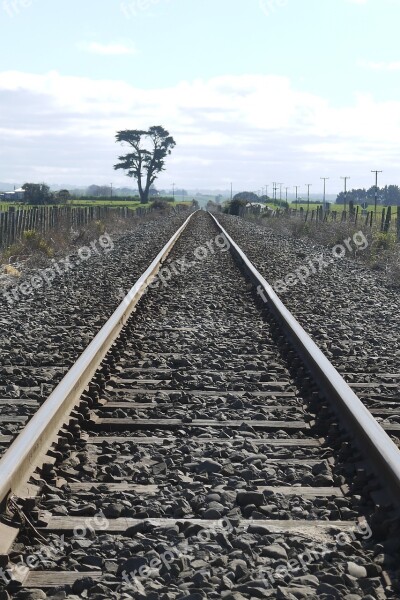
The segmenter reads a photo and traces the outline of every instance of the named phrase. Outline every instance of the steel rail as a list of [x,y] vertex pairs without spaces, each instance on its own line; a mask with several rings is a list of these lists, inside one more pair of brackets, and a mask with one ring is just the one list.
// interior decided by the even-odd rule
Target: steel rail
[[0,505],[4,503],[11,492],[24,497],[23,489],[35,469],[41,464],[58,433],[68,419],[83,392],[93,377],[96,371],[133,311],[136,305],[154,279],[178,239],[187,226],[194,213],[192,213],[170,239],[138,280],[118,307],[69,371],[10,446],[0,461]]
[[354,440],[366,456],[366,464],[382,483],[388,497],[398,508],[400,500],[400,450],[394,443],[342,377],[315,343],[282,302],[269,284],[225,230],[214,215],[210,214],[217,226],[230,244],[230,250],[236,262],[257,287],[257,292],[268,305],[309,370],[325,396],[330,402],[332,407],[339,416],[344,427],[351,432]]

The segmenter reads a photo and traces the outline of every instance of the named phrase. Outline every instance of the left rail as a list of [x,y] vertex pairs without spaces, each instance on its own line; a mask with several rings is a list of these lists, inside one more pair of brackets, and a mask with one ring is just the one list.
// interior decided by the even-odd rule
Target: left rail
[[43,463],[45,456],[63,425],[67,422],[76,404],[112,345],[119,335],[138,302],[154,279],[182,233],[186,228],[194,213],[192,213],[166,244],[147,269],[136,282],[127,295],[84,352],[21,432],[0,460],[0,506],[4,504],[11,492],[22,498],[30,495],[28,481],[35,469]]

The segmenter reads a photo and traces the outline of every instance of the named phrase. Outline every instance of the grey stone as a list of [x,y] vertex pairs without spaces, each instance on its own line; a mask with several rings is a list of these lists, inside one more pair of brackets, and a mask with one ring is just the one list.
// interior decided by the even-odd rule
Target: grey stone
[[200,473],[204,472],[209,473],[216,473],[222,470],[222,466],[220,463],[216,461],[211,459],[208,459],[203,461],[198,465],[196,470]]
[[352,562],[348,562],[346,566],[347,568],[348,573],[352,576],[358,579],[367,577],[367,569],[363,566],[357,565],[356,563]]
[[149,564],[146,558],[142,556],[134,556],[129,558],[124,562],[120,564],[117,574],[120,575],[126,572],[127,574],[138,573],[139,569]]
[[317,591],[318,595],[325,594],[339,600],[342,598],[342,593],[337,587],[333,587],[333,586],[326,583],[320,583],[320,584],[317,589]]
[[205,519],[212,520],[216,520],[220,519],[222,515],[221,514],[218,510],[211,508],[210,508],[203,513],[202,518]]
[[250,505],[254,505],[255,507],[259,507],[263,505],[265,500],[263,493],[259,492],[252,491],[248,492],[241,492],[241,491],[237,493],[237,504],[242,507]]
[[277,544],[271,544],[273,545],[266,546],[263,550],[264,557],[265,556],[267,556],[274,559],[279,559],[288,560],[288,558],[287,551],[281,546]]

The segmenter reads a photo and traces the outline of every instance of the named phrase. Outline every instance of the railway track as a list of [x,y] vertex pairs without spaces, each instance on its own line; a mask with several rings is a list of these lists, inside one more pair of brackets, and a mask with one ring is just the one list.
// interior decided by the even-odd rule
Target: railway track
[[[0,497],[4,512],[0,528],[0,580],[4,598],[136,598],[194,600],[211,597],[238,600],[245,598],[391,599],[399,597],[396,555],[399,546],[397,518],[400,472],[399,451],[327,360],[323,357],[244,256],[207,213],[196,213],[179,229],[69,373],[35,415],[0,461]],[[397,429],[386,417],[391,409],[391,391],[381,404],[378,392],[367,383],[353,388],[364,393],[389,433]],[[39,402],[33,397],[30,405],[34,411]]]

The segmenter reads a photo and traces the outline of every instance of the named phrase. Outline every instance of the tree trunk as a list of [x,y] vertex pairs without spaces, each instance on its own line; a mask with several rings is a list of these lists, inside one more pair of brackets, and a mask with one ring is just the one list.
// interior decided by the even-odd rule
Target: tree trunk
[[148,202],[148,196],[149,192],[147,188],[143,189],[140,178],[139,180],[138,178],[138,187],[139,191],[140,199],[141,204],[147,204]]
[[142,191],[140,195],[140,198],[141,204],[147,204],[148,202],[148,192]]

